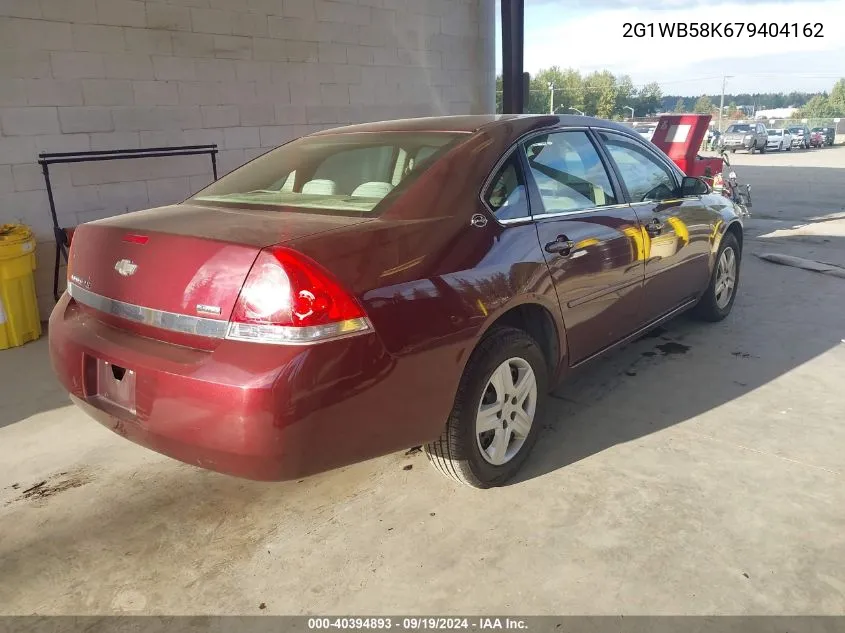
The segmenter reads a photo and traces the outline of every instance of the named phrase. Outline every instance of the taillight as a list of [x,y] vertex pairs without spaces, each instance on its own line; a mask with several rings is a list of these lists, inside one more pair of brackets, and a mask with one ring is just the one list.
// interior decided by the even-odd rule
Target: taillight
[[372,327],[359,303],[321,266],[309,258],[292,250],[280,247],[274,247],[260,252],[242,288],[228,325],[227,338],[242,341],[281,344],[306,344],[369,331]]

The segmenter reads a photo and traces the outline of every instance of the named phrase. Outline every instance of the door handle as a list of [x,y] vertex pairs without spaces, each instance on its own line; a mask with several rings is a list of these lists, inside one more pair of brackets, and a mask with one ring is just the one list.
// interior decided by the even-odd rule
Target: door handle
[[563,256],[568,256],[576,244],[565,235],[558,235],[555,240],[547,243],[544,248],[548,253],[557,254]]
[[649,223],[645,225],[645,229],[647,233],[651,236],[656,236],[661,234],[664,227],[664,224],[657,218],[653,218]]

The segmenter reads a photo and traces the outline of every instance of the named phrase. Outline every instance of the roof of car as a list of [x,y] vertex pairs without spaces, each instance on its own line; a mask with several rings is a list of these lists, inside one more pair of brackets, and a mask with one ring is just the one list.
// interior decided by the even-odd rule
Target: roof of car
[[480,115],[461,115],[400,119],[357,124],[317,131],[314,135],[324,135],[344,133],[401,132],[442,132],[471,133],[490,126],[504,125],[518,121],[526,129],[543,126],[561,125],[566,126],[599,126],[632,133],[632,128],[613,121],[598,118],[572,115],[526,114],[482,114]]

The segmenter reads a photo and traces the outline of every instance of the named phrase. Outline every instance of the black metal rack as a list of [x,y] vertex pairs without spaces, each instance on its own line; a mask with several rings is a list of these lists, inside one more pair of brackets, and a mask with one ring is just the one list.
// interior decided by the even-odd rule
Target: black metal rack
[[61,257],[67,262],[69,249],[74,227],[61,227],[58,221],[48,166],[56,164],[105,161],[175,156],[210,155],[214,180],[218,179],[217,166],[217,144],[212,145],[199,145],[160,147],[141,149],[107,150],[76,152],[40,153],[38,162],[41,166],[45,181],[53,224],[56,249],[53,290],[55,300],[58,301],[58,279]]

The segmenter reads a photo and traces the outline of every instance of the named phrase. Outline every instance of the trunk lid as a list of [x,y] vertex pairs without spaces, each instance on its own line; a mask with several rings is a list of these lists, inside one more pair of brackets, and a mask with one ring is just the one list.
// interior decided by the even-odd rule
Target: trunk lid
[[[189,325],[202,318],[201,331],[219,330],[212,321],[227,322],[246,278],[261,248],[365,222],[370,219],[310,214],[280,210],[255,211],[182,204],[118,216],[82,225],[75,230],[68,269],[70,282],[83,290],[75,297],[85,310],[106,321],[114,322],[117,315],[121,327],[134,320],[133,329],[153,338],[185,344],[184,335],[161,327],[149,327],[149,323]],[[186,321],[178,316],[193,317]]]

